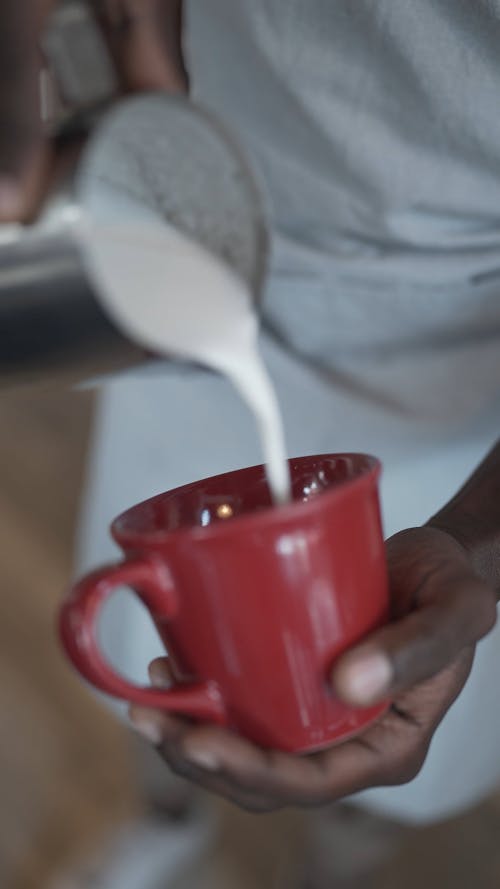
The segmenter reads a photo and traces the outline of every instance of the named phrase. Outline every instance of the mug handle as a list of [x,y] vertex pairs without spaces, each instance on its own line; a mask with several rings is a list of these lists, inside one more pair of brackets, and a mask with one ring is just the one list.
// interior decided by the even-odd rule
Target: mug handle
[[226,712],[219,686],[213,681],[182,685],[169,690],[138,686],[128,681],[116,672],[101,652],[97,639],[97,626],[100,613],[105,602],[118,586],[124,585],[132,588],[152,614],[162,611],[170,618],[174,618],[178,610],[177,598],[171,583],[168,571],[161,559],[155,556],[131,558],[117,564],[104,567],[89,574],[74,586],[59,613],[59,632],[61,641],[71,662],[84,677],[98,689],[119,698],[148,707],[167,710],[175,713],[188,715],[200,720],[226,724]]

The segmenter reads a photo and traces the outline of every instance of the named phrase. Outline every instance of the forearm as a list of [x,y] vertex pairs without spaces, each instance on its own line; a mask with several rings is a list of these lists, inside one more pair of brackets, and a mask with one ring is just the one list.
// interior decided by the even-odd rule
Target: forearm
[[475,569],[480,577],[496,589],[500,599],[500,440],[452,500],[429,520],[428,525],[442,529],[450,534],[467,549],[470,554]]
[[163,90],[173,93],[186,92],[188,85],[188,77],[184,62],[182,47],[183,19],[183,0],[103,0],[90,0],[113,55],[124,90],[135,92],[151,90]]
[[182,91],[186,90],[188,86],[188,74],[183,53],[184,11],[184,0],[169,0],[165,5],[165,12],[166,20],[165,24],[166,38],[166,46],[168,63],[172,72],[173,85]]

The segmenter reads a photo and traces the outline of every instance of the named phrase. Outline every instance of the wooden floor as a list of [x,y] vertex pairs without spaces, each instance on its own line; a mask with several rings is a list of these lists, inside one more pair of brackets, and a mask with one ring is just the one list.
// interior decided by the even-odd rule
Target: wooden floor
[[[0,575],[1,581],[0,664],[0,889],[51,889],[54,875],[94,846],[116,824],[137,810],[139,804],[125,732],[96,705],[62,660],[54,633],[54,617],[59,599],[70,578],[73,532],[92,412],[92,400],[88,394],[19,394],[0,397]],[[406,833],[392,859],[360,884],[363,889],[491,889],[500,888],[500,806],[494,797],[474,812],[438,828]],[[182,889],[277,889],[276,873],[287,871],[291,848],[300,848],[301,816],[279,816],[256,820],[223,806],[224,831],[202,873],[191,874]],[[345,843],[358,855],[356,833],[347,831]],[[342,884],[332,877],[325,880],[325,889],[334,889]],[[296,889],[285,879],[282,889]]]
[[129,777],[128,752],[122,732],[92,701],[62,660],[54,634],[54,617],[59,599],[70,578],[74,524],[93,405],[89,395],[71,394],[23,394],[0,396],[0,573],[1,581],[0,660],[0,886],[4,889],[44,889],[64,862],[78,856],[110,825],[133,809],[134,796]]

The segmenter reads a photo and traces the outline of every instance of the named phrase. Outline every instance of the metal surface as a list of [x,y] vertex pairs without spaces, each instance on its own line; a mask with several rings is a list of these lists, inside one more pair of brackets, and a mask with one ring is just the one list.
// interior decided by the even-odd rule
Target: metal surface
[[229,265],[246,282],[256,301],[259,297],[267,266],[268,240],[263,199],[252,170],[239,146],[221,122],[206,110],[183,98],[157,94],[145,94],[122,101],[104,116],[81,160],[76,185],[77,201],[97,223],[124,222],[120,209],[125,204],[128,211],[162,227],[166,224],[175,227]]
[[14,240],[8,247],[0,247],[0,388],[11,387],[16,384],[59,379],[65,383],[76,381],[101,373],[111,372],[144,360],[144,354],[120,335],[104,314],[82,270],[80,250],[68,235],[60,236],[47,235],[43,237],[25,237]]

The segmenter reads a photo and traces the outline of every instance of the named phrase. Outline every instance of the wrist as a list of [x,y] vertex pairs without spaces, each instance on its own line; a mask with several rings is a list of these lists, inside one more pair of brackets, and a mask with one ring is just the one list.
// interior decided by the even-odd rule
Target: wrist
[[427,525],[444,531],[454,538],[467,551],[475,571],[486,583],[495,588],[500,597],[500,441],[493,448],[476,470],[454,497],[437,513],[428,521]]
[[465,504],[451,503],[430,518],[425,526],[444,532],[454,539],[464,550],[467,554],[474,570],[481,579],[496,589],[498,598],[500,599],[500,526],[496,522],[492,522],[488,516],[469,511]]

